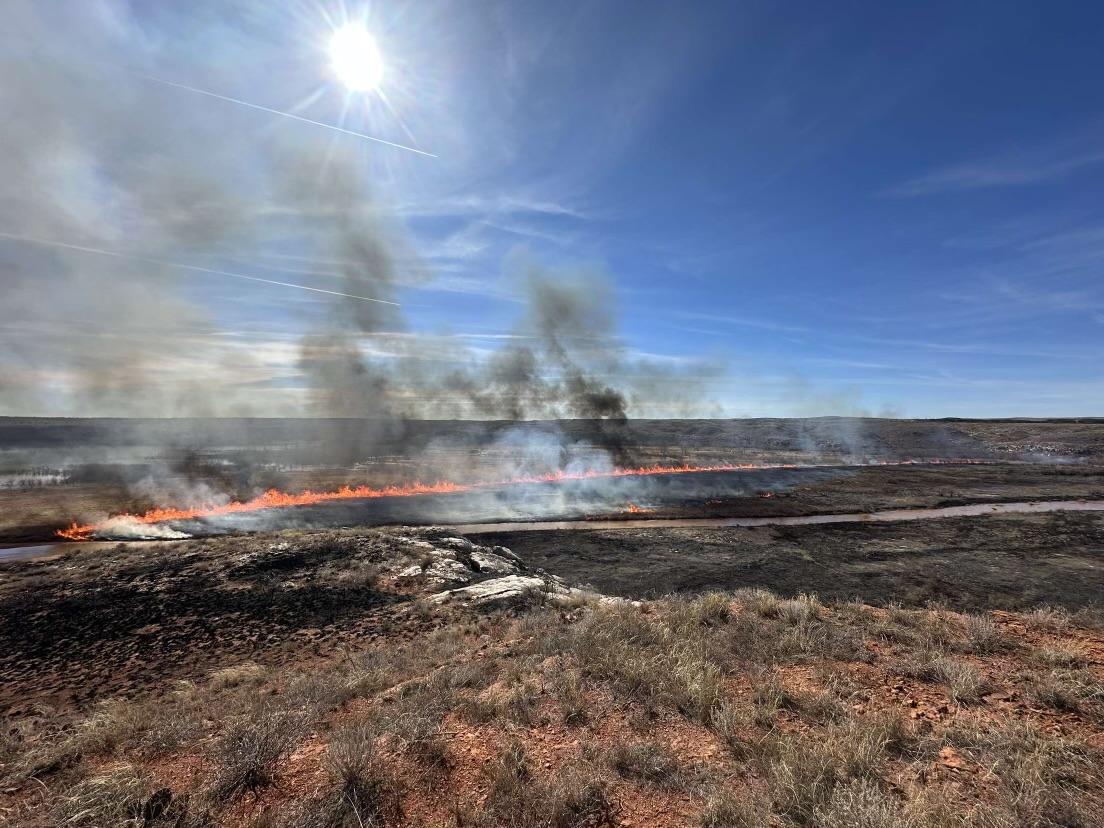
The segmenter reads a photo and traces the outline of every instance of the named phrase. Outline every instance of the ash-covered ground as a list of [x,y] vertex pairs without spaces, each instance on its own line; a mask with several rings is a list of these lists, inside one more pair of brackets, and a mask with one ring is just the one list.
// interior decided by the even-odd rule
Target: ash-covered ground
[[[244,657],[276,658],[289,647],[333,648],[348,636],[388,635],[412,616],[409,591],[366,589],[354,573],[363,564],[390,567],[398,553],[393,531],[372,527],[590,517],[771,517],[1040,500],[1104,499],[1104,423],[1096,421],[921,421],[824,419],[809,420],[630,421],[616,434],[617,451],[635,465],[816,464],[806,467],[532,483],[460,493],[337,502],[176,523],[174,528],[215,539],[66,551],[60,559],[2,563],[7,666],[3,675],[15,698],[134,687],[169,676]],[[1104,594],[1104,517],[1058,513],[918,521],[898,524],[708,529],[659,529],[487,534],[478,543],[514,548],[526,565],[603,592],[632,598],[760,585],[789,595],[810,592],[880,604],[942,602],[966,609],[1021,608],[1045,602],[1080,609]],[[324,463],[333,434],[356,435],[357,421],[140,421],[0,420],[0,445],[9,473],[40,474],[40,483],[0,488],[0,536],[9,541],[46,540],[69,521],[188,502],[188,498],[247,498],[272,485],[289,491],[450,479],[469,483],[579,464],[614,463],[608,422],[510,423],[414,422],[382,453]],[[981,464],[939,464],[949,460],[980,460]],[[285,542],[304,553],[279,552]]]
[[[135,814],[157,806],[176,820],[210,806],[222,825],[252,825],[255,816],[287,813],[326,789],[326,758],[357,716],[387,723],[377,744],[388,762],[401,763],[441,737],[434,764],[400,765],[402,808],[460,822],[438,807],[442,785],[461,792],[473,814],[488,801],[482,778],[502,740],[573,767],[587,761],[622,813],[619,824],[649,824],[654,791],[624,778],[620,749],[646,738],[695,774],[729,788],[744,764],[836,745],[849,762],[859,749],[840,737],[891,716],[910,745],[932,745],[923,770],[989,807],[995,756],[982,755],[969,773],[953,739],[971,722],[1055,735],[1046,755],[1065,755],[1067,737],[1099,746],[1104,658],[1099,600],[1104,593],[1104,512],[981,515],[900,522],[674,528],[623,523],[626,528],[464,533],[453,526],[395,525],[550,517],[768,517],[1045,500],[1104,500],[1100,423],[751,422],[629,424],[636,444],[620,446],[643,464],[809,463],[815,466],[531,483],[451,494],[344,501],[172,525],[208,537],[123,544],[72,544],[45,556],[0,562],[0,715],[8,723],[0,750],[0,814],[15,814],[14,824],[40,825],[48,796],[74,797],[129,761],[140,775]],[[534,462],[582,463],[613,456],[567,424],[491,425],[432,424],[433,437],[395,446],[396,454],[342,463],[271,464],[249,439],[271,440],[274,456],[306,451],[307,441],[280,446],[265,422],[236,436],[239,444],[174,453],[154,441],[141,448],[132,433],[76,432],[64,423],[14,433],[55,444],[38,449],[83,460],[43,469],[40,484],[0,491],[6,532],[39,537],[66,521],[197,497],[249,497],[265,481],[292,491],[357,483],[376,485],[465,474],[464,480],[495,479]],[[296,729],[262,767],[271,779],[251,794],[214,805],[229,746],[240,733],[265,734],[300,710]],[[669,825],[684,825],[686,813],[712,814],[706,801],[671,793]],[[1078,788],[1083,814],[1099,813],[1099,779]],[[876,758],[896,780],[897,753]],[[793,741],[793,747],[769,747],[770,733]],[[1095,747],[1078,768],[1100,767]],[[581,745],[608,744],[590,757]]]
[[[1104,463],[1104,420],[926,421],[857,418],[590,421],[527,422],[411,421],[394,426],[386,442],[378,441],[379,428],[370,421],[251,419],[183,420],[93,420],[0,418],[0,543],[43,542],[72,521],[100,520],[110,514],[251,498],[271,487],[290,492],[434,481],[477,482],[567,469],[649,465],[796,464],[832,465],[835,469],[780,470],[675,479],[585,481],[554,486],[530,485],[458,495],[337,504],[286,511],[274,523],[269,512],[189,528],[197,531],[258,530],[300,525],[461,522],[617,515],[635,506],[668,516],[792,515],[975,502],[1093,497],[1104,491],[1099,472]],[[993,465],[856,468],[856,463],[981,459]]]

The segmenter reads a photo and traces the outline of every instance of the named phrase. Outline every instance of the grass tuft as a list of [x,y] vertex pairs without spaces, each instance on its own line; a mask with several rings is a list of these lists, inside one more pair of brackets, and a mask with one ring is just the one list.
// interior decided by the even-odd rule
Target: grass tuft
[[212,788],[212,796],[218,801],[225,802],[244,792],[251,792],[270,784],[274,767],[279,760],[288,753],[305,732],[308,718],[300,711],[261,705],[243,719],[233,724],[219,741],[214,756],[218,765]]

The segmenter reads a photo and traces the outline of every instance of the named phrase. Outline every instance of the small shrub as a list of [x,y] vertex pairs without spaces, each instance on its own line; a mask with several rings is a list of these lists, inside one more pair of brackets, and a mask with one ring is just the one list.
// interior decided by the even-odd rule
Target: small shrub
[[155,799],[152,794],[153,789],[149,779],[132,766],[125,765],[109,772],[80,781],[60,794],[51,809],[52,824],[85,828],[143,828],[160,815],[168,800],[162,793]]
[[769,805],[760,798],[745,791],[745,796],[738,797],[729,790],[720,790],[709,797],[699,820],[699,827],[704,828],[761,828],[769,824]]
[[1043,665],[1050,667],[1068,667],[1083,666],[1087,661],[1084,653],[1079,650],[1061,645],[1036,648],[1032,654],[1034,660]]
[[929,652],[921,655],[917,661],[906,665],[902,668],[903,675],[945,685],[951,698],[957,703],[966,704],[977,702],[989,689],[989,681],[975,668],[969,664]]
[[969,652],[980,654],[994,653],[1008,649],[1009,641],[998,625],[989,618],[985,616],[971,614],[966,616],[964,623],[966,640],[966,646]]
[[640,781],[660,787],[677,788],[685,778],[677,757],[665,746],[658,743],[649,743],[627,744],[619,742],[610,750],[608,761],[617,773],[624,778]]
[[1031,629],[1058,634],[1063,634],[1068,630],[1071,620],[1070,613],[1061,607],[1041,606],[1020,615],[1020,619]]
[[264,683],[268,676],[268,671],[263,667],[253,662],[245,662],[241,664],[220,669],[211,674],[208,684],[211,689],[217,691],[245,686],[256,686]]
[[398,823],[402,816],[397,784],[383,762],[376,745],[376,735],[371,725],[365,721],[336,727],[331,737],[328,749],[328,768],[336,783],[337,788],[320,801],[310,803],[295,822],[296,828],[363,828]]
[[915,824],[902,811],[898,802],[883,789],[869,780],[859,779],[835,787],[827,800],[813,807],[813,823],[819,828],[907,828]]
[[213,782],[213,795],[217,800],[226,801],[243,792],[256,790],[270,783],[272,768],[280,758],[288,753],[306,729],[306,718],[301,712],[271,707],[258,707],[246,718],[232,725],[219,742],[214,755],[218,766]]

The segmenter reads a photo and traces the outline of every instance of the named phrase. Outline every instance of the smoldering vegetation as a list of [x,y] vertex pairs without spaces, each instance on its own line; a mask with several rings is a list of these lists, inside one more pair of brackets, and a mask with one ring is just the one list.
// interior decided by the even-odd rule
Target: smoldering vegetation
[[[167,57],[156,43],[141,39],[128,9],[113,3],[82,6],[59,32],[41,5],[19,1],[6,11],[0,98],[10,122],[0,139],[0,262],[9,320],[0,333],[0,413],[62,411],[81,416],[295,416],[320,418],[305,463],[352,466],[407,440],[411,422],[441,417],[514,421],[571,418],[587,421],[583,436],[561,435],[563,460],[590,452],[598,465],[632,462],[625,422],[677,379],[679,411],[694,413],[719,365],[697,364],[683,377],[630,355],[618,336],[612,285],[600,268],[548,266],[521,250],[508,258],[503,279],[522,302],[516,321],[497,336],[498,349],[468,348],[460,337],[421,333],[398,304],[403,289],[434,278],[375,186],[379,170],[349,142],[332,144],[308,129],[267,133],[231,131],[204,106],[177,106],[177,92],[149,79]],[[216,440],[195,423],[183,431],[138,428],[134,441],[51,459],[61,466],[125,467],[110,473],[158,502],[210,502],[210,489],[237,495],[270,481],[228,478],[206,454]],[[227,328],[209,308],[255,303],[258,319],[294,315],[293,337],[267,342]],[[291,246],[303,271],[293,278],[264,269],[282,243]],[[257,278],[323,286],[324,293],[258,286]],[[134,58],[128,68],[115,60],[122,51]],[[546,431],[532,453],[545,455]]]
[[[80,5],[59,32],[43,3],[11,2],[0,37],[1,103],[9,117],[0,141],[0,268],[9,323],[0,330],[0,413],[64,411],[76,416],[190,418],[186,422],[147,420],[64,426],[65,435],[18,426],[2,444],[0,475],[46,466],[70,483],[117,486],[136,507],[207,504],[253,496],[266,489],[467,477],[473,472],[497,478],[658,462],[797,461],[858,462],[907,456],[974,456],[984,441],[953,427],[922,428],[919,449],[907,449],[880,424],[865,419],[823,418],[793,424],[755,423],[742,427],[631,422],[657,409],[687,417],[717,412],[709,390],[725,367],[710,359],[659,365],[633,352],[620,337],[612,279],[599,267],[550,264],[520,249],[503,262],[503,282],[520,305],[515,319],[478,348],[447,332],[428,333],[398,304],[409,290],[435,278],[382,193],[380,167],[342,138],[333,143],[308,129],[247,130],[241,112],[180,104],[178,93],[148,78],[181,57],[142,36],[125,4]],[[258,324],[278,318],[286,325],[277,339],[233,329],[211,308],[232,310]],[[171,64],[203,85],[209,68]],[[280,258],[296,262],[295,276],[269,265]],[[341,474],[307,476],[298,472],[323,466]],[[270,416],[312,419],[269,423]],[[258,285],[272,277],[284,286]]]

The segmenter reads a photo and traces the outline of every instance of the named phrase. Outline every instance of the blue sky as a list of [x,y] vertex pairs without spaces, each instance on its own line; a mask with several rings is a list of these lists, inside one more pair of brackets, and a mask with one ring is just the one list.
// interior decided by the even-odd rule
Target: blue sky
[[[568,275],[612,281],[624,352],[651,364],[708,375],[702,411],[734,416],[893,413],[908,416],[1093,415],[1104,405],[1104,86],[1104,7],[1093,3],[863,3],[439,2],[355,4],[105,2],[21,4],[2,54],[7,65],[110,77],[57,116],[53,126],[97,135],[94,150],[68,150],[62,172],[4,185],[0,233],[48,238],[326,289],[334,283],[302,217],[275,210],[268,173],[290,147],[326,157],[352,154],[383,222],[402,249],[398,290],[405,332],[466,342],[465,359],[478,359],[514,330],[520,294],[512,261],[535,261]],[[179,370],[231,363],[240,349],[265,355],[244,375],[221,382],[295,390],[293,341],[330,311],[318,295],[195,272],[174,288],[195,318],[202,344]],[[129,211],[107,217],[95,196],[101,176],[127,153],[128,141],[169,166],[206,171],[252,211],[253,232],[209,247],[134,245]],[[380,44],[386,68],[379,94],[348,95],[329,73],[325,47],[332,25],[350,17],[364,20]],[[67,382],[43,355],[24,349],[8,366],[28,392],[10,397],[6,413],[67,413]],[[425,149],[436,157],[414,154],[157,83],[150,75]],[[92,253],[15,254],[19,241],[0,246],[11,267],[49,270],[61,255],[73,274]],[[66,209],[31,229],[21,200],[32,187]],[[99,143],[101,123],[143,115],[116,143]],[[25,295],[27,283],[9,275],[11,296]],[[664,400],[640,413],[666,413]]]

